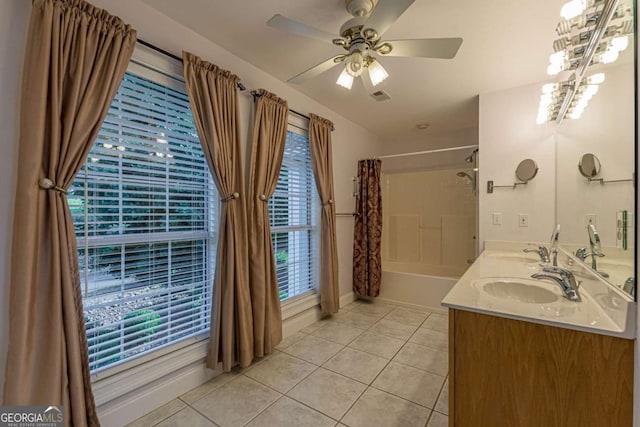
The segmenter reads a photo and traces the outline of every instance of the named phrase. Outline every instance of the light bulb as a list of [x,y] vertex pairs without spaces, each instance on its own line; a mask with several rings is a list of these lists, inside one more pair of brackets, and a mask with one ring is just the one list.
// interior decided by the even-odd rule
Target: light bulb
[[617,50],[613,49],[610,48],[605,51],[605,53],[601,54],[600,59],[603,64],[607,64],[612,63],[617,60],[619,54]]
[[352,86],[354,78],[348,71],[348,66],[345,66],[345,67],[339,76],[338,80],[335,83],[349,90],[350,90]]
[[543,94],[549,94],[558,89],[558,84],[556,83],[550,83],[543,85],[542,90]]
[[547,74],[550,75],[556,75],[562,71],[563,71],[564,67],[564,63],[551,63],[547,69]]
[[559,51],[550,55],[549,60],[551,64],[562,64],[565,60],[567,55],[565,51]]
[[595,85],[588,85],[585,90],[584,94],[590,98],[598,92],[599,86]]
[[625,50],[628,46],[629,42],[628,40],[628,36],[624,35],[625,36],[616,37],[611,40],[611,47],[619,52]]
[[356,50],[350,55],[346,65],[346,69],[349,74],[353,77],[358,77],[362,73],[364,65],[364,58],[361,52]]
[[368,66],[369,75],[372,85],[375,86],[382,82],[388,77],[388,73],[386,71],[379,62],[374,59]]
[[595,84],[595,85],[603,83],[605,79],[605,74],[603,73],[599,73],[591,75],[587,79],[587,83],[590,84]]
[[568,20],[576,17],[583,13],[586,7],[586,0],[571,0],[563,5],[560,12],[561,17]]

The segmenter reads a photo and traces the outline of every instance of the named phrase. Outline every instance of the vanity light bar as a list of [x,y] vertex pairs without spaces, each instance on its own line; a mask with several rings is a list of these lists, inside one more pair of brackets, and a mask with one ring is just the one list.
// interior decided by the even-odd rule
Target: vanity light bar
[[[546,72],[551,75],[556,75],[563,71],[573,71],[569,80],[543,85],[536,123],[541,124],[552,121],[559,124],[567,114],[572,118],[579,118],[590,100],[598,91],[598,85],[605,79],[602,73],[585,78],[588,67],[598,63],[610,63],[617,59],[619,52],[627,48],[629,42],[628,36],[633,30],[633,13],[631,8],[618,0],[571,0],[564,9],[569,19],[561,20],[555,31],[562,37],[553,43],[554,52],[550,57],[550,63]],[[575,13],[580,8],[580,13]]]

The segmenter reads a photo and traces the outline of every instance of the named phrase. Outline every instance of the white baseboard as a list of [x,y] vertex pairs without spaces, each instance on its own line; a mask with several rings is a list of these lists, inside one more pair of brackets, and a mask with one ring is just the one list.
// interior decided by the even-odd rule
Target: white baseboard
[[103,427],[121,427],[152,411],[209,380],[222,372],[221,368],[214,370],[206,369],[203,360],[180,369],[161,379],[155,381],[139,389],[119,397],[99,407],[98,412],[100,422]]
[[357,299],[356,295],[352,292],[348,293],[340,296],[340,307],[343,307],[347,305]]

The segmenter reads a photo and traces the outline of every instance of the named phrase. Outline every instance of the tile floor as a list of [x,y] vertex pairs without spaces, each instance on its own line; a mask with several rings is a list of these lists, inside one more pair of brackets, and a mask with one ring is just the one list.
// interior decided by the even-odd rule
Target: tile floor
[[148,426],[176,427],[249,426],[281,427],[328,426],[375,427],[394,426],[444,427],[448,425],[448,390],[447,315],[411,310],[380,302],[355,301],[340,310],[338,314],[323,319],[284,339],[275,352],[245,369],[239,369],[219,376],[131,423],[129,427]]

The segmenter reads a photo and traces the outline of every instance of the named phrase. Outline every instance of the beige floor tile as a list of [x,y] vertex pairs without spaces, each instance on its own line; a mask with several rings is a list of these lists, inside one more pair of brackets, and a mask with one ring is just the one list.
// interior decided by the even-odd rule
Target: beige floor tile
[[422,312],[411,310],[406,309],[398,307],[385,316],[385,319],[408,324],[415,326],[420,326],[425,320],[429,316],[429,312]]
[[430,329],[424,328],[419,328],[413,335],[410,339],[410,342],[429,347],[439,350],[444,351],[448,351],[448,334],[443,332],[435,331]]
[[448,332],[449,320],[447,315],[437,314],[434,313],[430,315],[422,325],[422,328],[430,329],[442,332]]
[[296,343],[287,348],[284,352],[312,363],[316,365],[321,365],[343,348],[342,345],[309,335]]
[[174,399],[151,412],[141,417],[126,426],[129,427],[145,427],[154,425],[170,417],[186,407],[187,405],[182,401],[178,399]]
[[357,304],[353,302],[350,303],[344,306],[341,306],[339,310],[340,313],[345,313],[350,311],[356,308]]
[[349,347],[353,348],[382,357],[389,359],[391,359],[403,345],[405,341],[366,331],[355,340],[349,344]]
[[337,322],[332,321],[330,322],[326,322],[323,326],[312,333],[314,336],[344,345],[348,344],[361,334],[365,331],[365,330]]
[[373,388],[369,388],[365,392],[349,411],[341,421],[351,427],[396,427],[400,426],[405,427],[423,427],[428,419],[430,411],[426,408],[395,396]]
[[207,394],[222,386],[236,377],[237,373],[235,372],[231,372],[229,373],[223,373],[215,377],[209,381],[199,386],[180,396],[180,399],[188,404],[192,404],[193,403]]
[[323,367],[369,385],[388,363],[387,359],[357,350],[347,347],[340,352],[324,364]]
[[448,427],[448,416],[439,413],[435,411],[433,411],[429,420],[427,427]]
[[192,427],[217,427],[209,420],[190,407],[187,407],[158,424],[154,427],[183,427],[187,426]]
[[281,351],[300,340],[305,337],[307,336],[307,334],[302,332],[297,332],[285,338],[275,347],[276,349]]
[[220,426],[242,426],[278,399],[281,395],[275,391],[243,375],[239,375],[238,377],[221,387],[203,397],[192,405],[195,409]]
[[388,336],[399,339],[407,340],[413,333],[417,328],[417,326],[413,326],[408,324],[382,319],[372,326],[368,331],[375,333]]
[[438,395],[446,378],[411,367],[391,362],[376,379],[372,385],[377,388],[418,404],[431,408],[435,405]]
[[335,425],[335,421],[324,415],[285,396],[283,396],[275,403],[259,415],[246,426],[253,427],[331,427]]
[[343,314],[339,313],[333,316],[333,321],[362,329],[367,329],[379,320],[379,317],[367,315],[362,313],[356,312],[355,308],[354,310]]
[[393,359],[393,361],[417,368],[443,376],[446,376],[448,371],[449,354],[445,352],[428,347],[409,342],[401,349]]
[[245,375],[282,393],[285,393],[316,369],[317,366],[286,354],[280,353],[245,373]]
[[395,306],[389,305],[382,303],[364,303],[356,306],[353,311],[354,312],[360,313],[372,316],[381,317],[385,316],[395,308]]
[[249,366],[242,368],[237,365],[232,368],[232,372],[238,373],[239,374],[243,374],[267,361],[271,358],[274,357],[281,352],[275,348],[272,353],[268,354],[263,357],[258,358],[254,358],[252,362]]
[[324,325],[325,321],[320,320],[313,323],[300,330],[300,332],[307,334],[309,334],[315,331]]
[[439,412],[448,416],[449,412],[449,383],[448,378],[445,382],[434,409]]
[[366,385],[322,368],[320,368],[292,389],[287,395],[337,420],[339,420],[365,389]]

